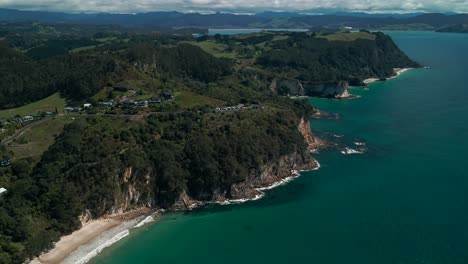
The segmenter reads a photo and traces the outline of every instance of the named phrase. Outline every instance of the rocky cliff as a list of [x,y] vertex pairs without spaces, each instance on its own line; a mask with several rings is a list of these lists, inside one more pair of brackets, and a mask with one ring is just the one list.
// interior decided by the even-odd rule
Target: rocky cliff
[[[210,201],[201,201],[189,196],[187,192],[183,191],[176,200],[173,205],[168,208],[171,210],[189,210],[203,205],[207,203],[216,202],[220,203],[232,200],[237,200],[252,199],[260,197],[263,193],[260,189],[270,186],[287,178],[292,176],[293,171],[308,170],[314,169],[319,166],[315,159],[310,155],[310,151],[317,149],[324,145],[322,141],[311,134],[310,124],[307,118],[301,118],[298,122],[297,128],[303,137],[307,148],[299,149],[295,152],[282,156],[277,160],[263,165],[259,168],[251,170],[246,180],[240,183],[234,184],[224,191],[215,191]],[[143,207],[150,208],[159,207],[154,194],[156,186],[153,180],[156,176],[152,169],[142,170],[137,170],[132,167],[127,167],[123,168],[118,178],[120,185],[120,189],[114,198],[113,205],[107,214],[112,215],[117,215]],[[92,218],[85,213],[82,217],[81,221]]]
[[284,79],[282,80],[275,80],[276,84],[270,86],[276,88],[277,93],[281,95],[302,96],[309,96],[329,98],[342,98],[350,96],[348,93],[349,85],[347,81],[329,82],[323,83],[303,82],[298,80],[292,79]]
[[[312,135],[310,125],[307,119],[302,118],[299,123],[298,128],[299,132],[303,135],[308,151],[300,151],[283,156],[278,160],[265,165],[258,169],[251,171],[249,178],[244,182],[232,185],[228,191],[217,194],[211,202],[222,203],[234,200],[238,201],[255,199],[263,195],[262,188],[266,188],[289,177],[293,176],[294,171],[311,170],[318,168],[319,166],[318,162],[308,152],[324,146],[324,142],[318,138]],[[183,192],[171,208],[173,210],[190,210],[199,207],[207,202],[198,201],[188,196],[186,192]]]

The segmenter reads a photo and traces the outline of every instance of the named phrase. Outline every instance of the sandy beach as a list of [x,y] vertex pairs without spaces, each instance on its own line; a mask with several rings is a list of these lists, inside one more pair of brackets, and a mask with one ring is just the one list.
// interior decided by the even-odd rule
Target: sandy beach
[[[394,71],[395,75],[392,76],[386,79],[393,79],[398,77],[403,73],[413,68],[395,68]],[[376,82],[381,80],[378,78],[368,78],[363,81],[363,83],[367,85]]]
[[362,82],[367,85],[368,84],[379,81],[381,79],[377,78],[370,78],[366,79]]
[[85,225],[80,229],[67,236],[63,236],[55,245],[54,249],[42,255],[30,263],[34,264],[56,264],[61,263],[64,259],[81,246],[89,242],[95,238],[100,234],[121,224],[122,223],[120,220],[112,219],[101,219],[99,220],[91,221]]
[[[122,214],[104,217],[100,219],[94,220],[87,223],[78,230],[69,235],[64,236],[55,244],[53,249],[41,255],[29,263],[34,264],[82,263],[86,263],[92,258],[96,256],[105,248],[113,244],[128,235],[129,229],[136,227],[140,227],[149,222],[147,216],[153,213],[149,208],[142,208]],[[141,224],[138,223],[142,221],[146,221]]]

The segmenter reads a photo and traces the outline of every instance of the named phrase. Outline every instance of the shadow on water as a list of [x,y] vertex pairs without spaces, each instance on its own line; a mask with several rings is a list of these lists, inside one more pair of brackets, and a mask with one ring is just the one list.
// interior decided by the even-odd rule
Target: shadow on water
[[[319,175],[319,171],[313,171],[309,172],[305,172],[298,178],[283,186],[280,186],[274,189],[265,191],[265,195],[262,199],[254,201],[248,201],[244,203],[226,205],[210,204],[192,211],[188,211],[182,212],[183,215],[198,216],[202,216],[215,213],[249,209],[250,208],[264,208],[274,206],[280,206],[286,204],[293,203],[304,198],[306,196],[313,196],[319,190],[314,186],[314,181],[306,178],[314,178]],[[172,219],[175,220],[176,216]]]

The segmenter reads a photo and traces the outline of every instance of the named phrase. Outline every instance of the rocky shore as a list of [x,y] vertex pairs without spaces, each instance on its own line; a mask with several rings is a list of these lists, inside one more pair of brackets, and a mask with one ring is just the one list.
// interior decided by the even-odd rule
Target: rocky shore
[[[80,218],[83,227],[69,235],[63,237],[57,242],[52,250],[43,254],[29,263],[35,264],[78,263],[83,264],[99,254],[103,249],[110,246],[128,235],[130,229],[144,226],[165,211],[151,206],[152,202],[141,196],[139,190],[148,188],[150,182],[146,181],[140,186],[130,185],[129,190],[129,198],[140,197],[146,206],[131,210],[129,209],[128,198],[124,200],[112,210],[111,214],[92,221],[88,212],[84,212]],[[233,185],[227,192],[217,194],[211,201],[202,201],[191,198],[186,192],[182,193],[176,201],[167,211],[191,210],[213,203],[224,205],[245,202],[260,199],[265,195],[264,191],[283,185],[300,176],[300,171],[318,170],[321,165],[309,154],[326,145],[324,141],[312,135],[309,121],[302,117],[297,128],[303,136],[308,151],[303,151],[283,156],[277,161],[263,166],[257,171],[253,171],[247,180],[241,183]],[[131,177],[133,169],[129,168],[124,173],[127,180]]]

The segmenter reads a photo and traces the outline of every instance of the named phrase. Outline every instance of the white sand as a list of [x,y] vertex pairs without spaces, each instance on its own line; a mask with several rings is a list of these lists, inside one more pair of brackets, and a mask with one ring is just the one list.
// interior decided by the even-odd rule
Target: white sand
[[[386,79],[390,80],[388,79],[393,79],[398,77],[405,72],[412,69],[413,68],[395,68],[394,71],[395,75]],[[364,84],[370,84],[376,82],[380,80],[379,78],[368,78],[363,81]]]
[[41,263],[46,264],[55,264],[62,263],[66,257],[76,250],[82,245],[87,243],[94,239],[100,234],[121,224],[120,220],[108,219],[100,219],[88,223],[80,229],[67,236],[63,236],[55,245],[54,249],[42,255],[31,262],[35,264]]
[[144,216],[125,222],[124,222],[119,225],[114,227],[99,234],[94,238],[87,243],[82,244],[75,250],[64,259],[61,263],[66,264],[85,264],[98,255],[106,248],[119,241],[129,235],[129,229],[135,226]]
[[364,84],[368,84],[376,82],[380,80],[379,78],[368,78],[367,80],[366,78],[363,82]]

